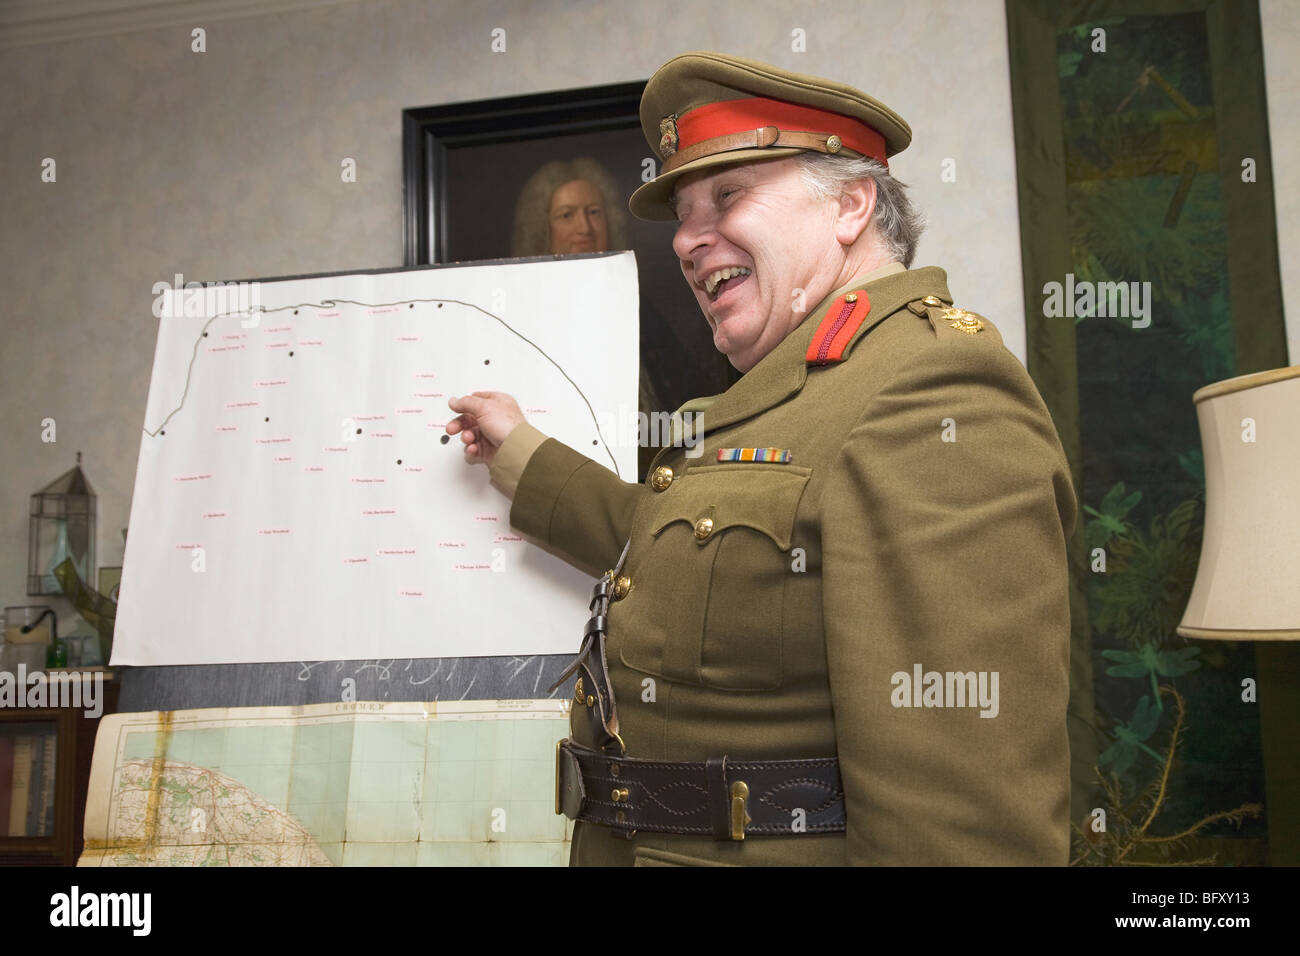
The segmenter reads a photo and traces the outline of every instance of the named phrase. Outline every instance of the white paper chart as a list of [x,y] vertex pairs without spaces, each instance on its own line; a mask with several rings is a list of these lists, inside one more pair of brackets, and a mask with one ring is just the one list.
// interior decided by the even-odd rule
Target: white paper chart
[[493,389],[513,394],[531,424],[635,482],[636,430],[617,426],[637,409],[638,297],[635,258],[624,253],[601,257],[499,263],[261,282],[253,308],[171,317],[199,293],[169,294],[161,317],[131,511],[112,659],[114,665],[163,665],[569,653],[577,651],[592,580],[522,538],[509,524],[509,500],[491,485],[486,467],[466,465],[459,435],[444,442],[449,396]]

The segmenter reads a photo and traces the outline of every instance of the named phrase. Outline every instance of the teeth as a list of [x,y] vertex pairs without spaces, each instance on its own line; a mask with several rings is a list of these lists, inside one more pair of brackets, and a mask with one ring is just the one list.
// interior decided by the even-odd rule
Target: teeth
[[705,287],[708,294],[711,295],[716,291],[718,285],[723,281],[732,277],[752,274],[752,270],[742,267],[728,267],[717,271],[707,277],[705,283]]

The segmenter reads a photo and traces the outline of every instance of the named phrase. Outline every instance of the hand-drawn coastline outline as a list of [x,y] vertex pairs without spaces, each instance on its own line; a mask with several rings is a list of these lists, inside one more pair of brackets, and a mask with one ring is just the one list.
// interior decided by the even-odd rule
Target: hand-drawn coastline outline
[[158,427],[152,431],[144,427],[145,434],[152,438],[157,436],[184,406],[189,390],[191,377],[201,341],[205,336],[210,325],[219,318],[250,315],[254,313],[268,314],[289,309],[297,310],[304,308],[322,309],[335,308],[341,303],[373,309],[419,303],[457,304],[479,312],[498,322],[508,331],[524,342],[554,366],[577,393],[590,414],[599,441],[609,458],[612,470],[618,477],[622,477],[613,453],[601,430],[596,414],[585,394],[561,366],[540,347],[496,315],[472,303],[454,299],[406,299],[394,302],[372,304],[343,299],[324,298],[320,303],[302,303],[269,308],[259,306],[247,311],[222,312],[212,315],[198,332],[187,372],[184,389],[179,404],[166,416]]

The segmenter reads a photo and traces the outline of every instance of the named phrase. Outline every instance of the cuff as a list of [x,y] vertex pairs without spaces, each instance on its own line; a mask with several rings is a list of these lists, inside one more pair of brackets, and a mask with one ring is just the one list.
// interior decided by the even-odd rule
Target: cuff
[[498,449],[489,469],[490,478],[493,485],[509,498],[513,499],[520,479],[529,459],[535,450],[547,439],[546,435],[525,421],[512,429]]

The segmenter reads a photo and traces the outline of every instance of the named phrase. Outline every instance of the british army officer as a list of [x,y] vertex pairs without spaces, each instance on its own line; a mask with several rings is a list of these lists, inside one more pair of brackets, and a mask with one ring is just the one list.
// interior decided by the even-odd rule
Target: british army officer
[[847,85],[717,53],[689,53],[670,60],[648,81],[639,110],[644,134],[662,160],[658,177],[633,193],[629,207],[640,218],[677,221],[673,247],[720,351],[744,374],[727,392],[684,405],[687,442],[659,450],[645,484],[633,484],[527,424],[509,394],[483,391],[450,400],[468,461],[489,464],[494,484],[512,498],[511,524],[599,579],[578,661],[571,735],[557,753],[557,806],[574,819],[573,864],[1066,864],[1068,848],[1068,609],[1066,543],[1075,525],[1076,503],[1058,433],[1035,386],[989,320],[954,306],[942,268],[909,269],[919,225],[886,161],[910,142],[909,125],[880,102]]

